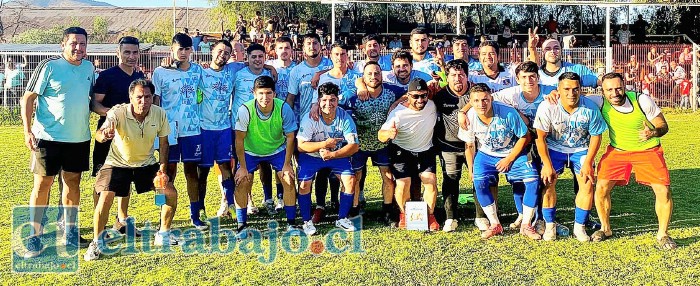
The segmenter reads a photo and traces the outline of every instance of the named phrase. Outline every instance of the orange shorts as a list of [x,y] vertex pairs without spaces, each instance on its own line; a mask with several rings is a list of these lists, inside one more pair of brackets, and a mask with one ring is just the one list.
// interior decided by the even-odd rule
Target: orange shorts
[[598,179],[617,181],[617,185],[627,185],[630,178],[631,172],[634,172],[638,183],[646,185],[657,184],[666,185],[670,185],[670,175],[663,154],[663,148],[659,146],[649,149],[641,151],[625,151],[617,149],[609,145],[606,152],[600,160],[597,175]]

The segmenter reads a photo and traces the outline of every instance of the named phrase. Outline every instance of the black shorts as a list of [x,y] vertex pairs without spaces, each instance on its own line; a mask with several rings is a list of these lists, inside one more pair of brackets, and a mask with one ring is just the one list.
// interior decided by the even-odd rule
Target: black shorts
[[131,183],[133,182],[137,193],[142,193],[150,191],[154,189],[153,181],[159,169],[159,165],[156,164],[135,168],[124,168],[105,165],[99,170],[95,184],[95,191],[100,192],[107,191],[114,192],[116,197],[124,197],[129,196]]
[[31,171],[35,174],[43,176],[56,176],[62,170],[67,172],[78,173],[89,170],[90,145],[90,141],[75,143],[60,142],[37,139],[37,151],[32,151],[31,166]]
[[92,170],[92,177],[96,177],[99,171],[102,167],[105,162],[109,152],[111,145],[112,140],[107,140],[106,142],[102,143],[95,140],[95,142],[92,154],[92,161],[93,165]]
[[401,148],[394,144],[388,144],[389,152],[390,166],[392,173],[396,179],[408,178],[417,176],[421,173],[425,172],[436,173],[436,154],[432,148],[422,152],[412,152]]

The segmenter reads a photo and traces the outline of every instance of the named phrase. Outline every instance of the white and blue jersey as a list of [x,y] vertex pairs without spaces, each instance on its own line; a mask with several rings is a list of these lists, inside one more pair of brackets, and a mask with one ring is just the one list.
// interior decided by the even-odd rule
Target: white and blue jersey
[[602,117],[599,107],[592,101],[584,97],[580,97],[578,108],[571,115],[559,104],[552,104],[548,102],[543,102],[538,109],[534,125],[536,129],[544,131],[548,133],[546,140],[549,149],[563,153],[574,153],[587,150],[590,142],[590,137],[602,134],[607,128],[606,124]]
[[172,129],[173,124],[177,127],[176,131],[170,134],[176,134],[176,138],[200,135],[201,127],[199,107],[197,101],[197,89],[200,83],[202,72],[202,68],[197,64],[191,62],[188,70],[184,71],[159,67],[154,70],[153,77],[153,83],[155,87],[155,94],[161,97],[161,106],[165,111]]
[[[297,136],[297,139],[307,142],[322,142],[329,138],[343,138],[331,151],[335,151],[349,144],[359,144],[356,125],[349,114],[341,108],[337,108],[336,116],[332,122],[328,125],[322,118],[317,121],[307,117],[304,117],[301,122]],[[315,157],[321,157],[317,151],[313,153],[308,153],[308,155]]]
[[231,126],[235,126],[239,108],[247,101],[254,99],[254,81],[261,76],[271,76],[270,70],[262,69],[261,73],[257,75],[252,73],[249,67],[246,67],[236,72],[233,83],[234,87],[234,93],[231,102],[230,111],[231,109]]
[[515,67],[512,65],[499,65],[499,74],[494,78],[489,77],[483,70],[470,70],[468,76],[468,80],[474,84],[483,83],[487,85],[491,90],[495,92],[508,88],[513,87],[518,85],[516,80]]
[[[382,71],[391,71],[392,69],[392,64],[391,60],[392,56],[390,53],[389,55],[379,56],[378,60],[377,61]],[[354,63],[353,69],[354,71],[362,74],[364,72],[364,68],[366,64],[367,60],[359,60]]]
[[473,108],[468,111],[467,117],[471,123],[468,130],[460,129],[458,136],[460,139],[468,143],[475,143],[478,139],[478,150],[483,153],[491,156],[503,158],[510,154],[519,138],[525,136],[528,131],[527,127],[518,113],[514,108],[497,102],[492,103],[493,117],[490,123],[486,124],[481,121]]
[[541,85],[539,87],[539,93],[534,101],[530,102],[524,98],[521,85],[508,88],[499,91],[492,94],[494,100],[511,106],[515,108],[527,117],[529,121],[528,126],[532,127],[538,107],[544,100],[544,96],[547,95],[557,87]]
[[[467,61],[468,65],[468,70],[471,71],[483,70],[483,67],[479,60],[469,56]],[[454,60],[454,55],[450,54],[451,55],[445,55],[444,58],[445,62],[450,62],[448,61]]]
[[[398,79],[393,71],[382,71],[383,82],[394,86],[404,91],[401,95],[405,94],[408,90],[408,83],[404,84],[400,83]],[[409,82],[415,78],[421,78],[427,82],[433,79],[429,74],[416,70],[412,70],[409,78]]]
[[562,62],[561,67],[556,73],[549,73],[544,70],[544,66],[539,69],[540,83],[544,85],[557,86],[558,84],[560,75],[566,72],[573,72],[577,74],[581,77],[581,83],[583,87],[590,87],[594,88],[597,87],[598,78],[596,74],[587,67],[583,65],[579,64],[575,64],[568,62]]
[[413,70],[422,72],[427,74],[430,75],[434,72],[436,72],[440,71],[440,68],[435,61],[431,53],[426,52],[424,57],[422,60],[418,61],[414,59],[413,64]]
[[311,81],[316,72],[333,68],[333,64],[330,59],[323,57],[317,67],[310,67],[305,61],[300,63],[291,70],[288,87],[288,93],[295,95],[293,109],[297,118],[297,119],[301,118],[301,114],[307,114],[310,110],[312,103],[314,103],[317,98],[315,90],[311,85]]
[[202,100],[200,104],[201,118],[201,128],[204,130],[220,130],[231,129],[231,121],[229,118],[229,107],[233,90],[233,82],[236,72],[246,66],[243,63],[229,63],[224,66],[222,70],[216,71],[210,68],[202,70],[202,77],[198,89],[198,93],[202,95]]
[[335,78],[328,72],[321,75],[319,80],[318,87],[327,82],[331,82],[335,84],[339,87],[339,101],[341,101],[343,94],[347,91],[353,92],[356,91],[355,80],[362,77],[362,74],[356,72],[352,70],[348,70],[344,76],[340,78]]
[[289,82],[290,74],[292,70],[297,64],[292,60],[290,65],[286,67],[283,66],[283,61],[279,60],[270,60],[265,63],[272,66],[276,69],[277,75],[277,81],[275,87],[276,97],[285,101],[288,94],[288,86]]

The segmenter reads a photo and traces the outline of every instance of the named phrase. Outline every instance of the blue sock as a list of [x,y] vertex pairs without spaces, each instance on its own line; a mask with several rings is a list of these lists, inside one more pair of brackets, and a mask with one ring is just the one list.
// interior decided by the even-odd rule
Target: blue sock
[[225,198],[227,202],[228,206],[234,204],[234,195],[235,187],[232,179],[230,178],[229,178],[225,180],[222,180],[222,185],[224,192]]
[[277,183],[276,186],[277,193],[277,197],[278,199],[282,199],[283,198],[283,194],[284,190],[283,189],[283,185],[281,183]]
[[575,210],[575,222],[582,225],[585,225],[586,221],[587,221],[589,216],[590,210],[585,210],[578,207],[576,207]]
[[522,183],[514,183],[512,186],[513,192],[513,196],[516,209],[518,213],[519,214],[523,214],[523,198],[525,190],[525,185]]
[[236,213],[237,219],[239,226],[246,223],[247,221],[247,208],[236,208]]
[[195,202],[190,202],[190,216],[192,221],[199,221],[200,219],[199,210],[200,210],[198,201],[193,201]]
[[523,182],[525,190],[523,200],[523,205],[529,207],[536,208],[538,204],[537,204],[539,188],[539,179],[536,179],[532,181]]
[[556,208],[545,208],[543,207],[542,209],[543,217],[546,223],[553,223],[555,222]]
[[354,198],[354,194],[348,194],[344,192],[343,191],[340,195],[339,210],[339,214],[338,212],[339,219],[347,218],[348,215],[353,203]]
[[493,196],[490,191],[489,186],[489,181],[486,179],[478,179],[474,181],[474,187],[476,192],[477,198],[481,206],[488,206],[494,203],[494,200]]
[[311,194],[309,193],[307,194],[301,194],[298,196],[298,200],[300,211],[301,216],[303,221],[305,222],[311,220]]
[[264,200],[267,200],[265,201],[272,199],[272,185],[270,184],[263,184],[263,188]]
[[295,220],[296,214],[296,205],[292,205],[294,206],[284,206],[285,211],[287,220],[290,225],[293,225]]

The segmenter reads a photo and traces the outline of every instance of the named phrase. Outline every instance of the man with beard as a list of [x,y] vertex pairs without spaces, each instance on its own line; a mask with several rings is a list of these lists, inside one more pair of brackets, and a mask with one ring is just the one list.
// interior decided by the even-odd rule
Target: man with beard
[[389,145],[390,167],[392,173],[396,179],[395,197],[399,207],[400,213],[399,228],[406,228],[405,205],[410,197],[411,177],[418,175],[425,189],[423,197],[428,206],[428,217],[429,229],[434,232],[440,229],[433,213],[437,201],[436,170],[436,164],[432,141],[433,133],[436,121],[436,108],[434,103],[428,99],[428,85],[423,79],[414,79],[409,83],[408,94],[408,100],[394,109],[389,115],[379,131],[378,136],[379,141],[384,142],[392,141]]
[[409,43],[411,48],[412,62],[413,69],[430,75],[437,72],[441,69],[430,53],[427,53],[430,40],[429,32],[423,28],[416,28],[411,31]]
[[353,70],[361,74],[364,70],[364,67],[367,62],[372,61],[378,62],[380,66],[383,71],[391,71],[391,55],[387,55],[381,56],[379,54],[381,47],[379,42],[379,38],[375,35],[367,35],[362,38],[362,42],[363,52],[367,58],[364,60],[359,60],[354,63]]
[[373,166],[377,166],[381,176],[383,201],[381,218],[387,227],[395,223],[395,216],[393,212],[393,201],[395,186],[393,176],[389,167],[389,154],[385,143],[377,140],[377,133],[386,120],[391,106],[403,93],[394,86],[382,82],[382,72],[379,63],[370,60],[365,65],[362,79],[369,95],[367,99],[360,99],[355,90],[345,90],[339,104],[351,113],[356,124],[361,149],[353,155],[352,162],[356,178],[355,193],[360,193],[364,191],[364,180],[366,176],[366,161],[371,158]]
[[314,33],[309,33],[304,36],[303,41],[303,48],[305,60],[291,70],[288,89],[288,95],[286,101],[293,108],[297,121],[302,116],[308,114],[313,103],[317,102],[318,98],[315,95],[315,90],[310,81],[317,72],[331,68],[333,64],[328,58],[324,57],[320,54],[320,39],[318,35]]
[[[91,102],[91,110],[101,116],[97,124],[98,129],[102,127],[105,121],[108,112],[114,105],[129,103],[129,86],[134,80],[145,78],[143,72],[136,70],[138,64],[140,51],[139,48],[139,41],[136,37],[126,36],[119,39],[118,44],[117,54],[119,61],[118,65],[102,71],[97,79],[93,90],[94,92]],[[107,158],[111,143],[111,139],[102,143],[96,140],[93,151],[93,169],[92,176],[95,177]],[[127,212],[129,201],[129,195],[122,197],[117,197],[117,204],[118,212],[113,228],[123,234],[126,234],[126,226]],[[98,196],[96,192],[94,196],[96,204]],[[136,231],[136,236],[140,236],[140,232]]]
[[479,46],[479,60],[482,66],[482,70],[470,70],[469,77],[469,81],[473,83],[484,83],[494,91],[498,91],[510,87],[517,85],[514,70],[514,66],[510,65],[505,66],[500,63],[498,58],[499,54],[499,48],[497,43],[493,41],[483,41]]
[[[474,71],[482,69],[481,63],[476,59],[470,56],[469,57],[470,49],[469,38],[464,35],[458,35],[453,39],[452,48],[453,53],[450,55],[445,55],[445,60],[446,62],[457,59],[461,59],[467,62],[469,70],[474,70]],[[447,84],[445,81],[445,85]]]
[[[539,72],[540,76],[540,82],[545,85],[556,86],[560,75],[566,72],[573,72],[578,74],[581,78],[582,87],[589,87],[594,88],[600,85],[597,75],[586,66],[562,61],[561,56],[561,44],[555,39],[546,39],[542,45],[545,63],[541,67]],[[536,44],[531,44],[535,41],[530,41],[530,44],[528,48],[530,57],[535,63],[539,63],[539,57],[536,48]]]

